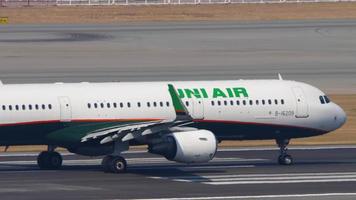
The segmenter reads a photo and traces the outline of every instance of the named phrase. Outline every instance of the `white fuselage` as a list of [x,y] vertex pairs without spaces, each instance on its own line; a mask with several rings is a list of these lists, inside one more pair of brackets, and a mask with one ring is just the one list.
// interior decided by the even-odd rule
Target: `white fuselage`
[[[0,140],[4,144],[20,144],[45,143],[43,139],[25,142],[30,138],[29,134],[36,131],[36,137],[45,137],[45,135],[63,128],[61,125],[54,125],[46,130],[40,126],[51,124],[64,124],[68,123],[80,126],[84,123],[97,123],[122,122],[167,119],[174,119],[176,115],[167,86],[170,83],[176,87],[183,102],[197,124],[192,126],[212,130],[220,140],[227,139],[263,139],[305,137],[326,133],[337,129],[345,123],[346,117],[344,111],[338,106],[332,102],[322,104],[320,98],[326,96],[323,92],[316,88],[304,83],[279,80],[238,80],[234,81],[198,81],[176,82],[96,83],[72,83],[8,85],[0,85],[1,94],[0,103]],[[288,135],[291,131],[294,134]]]

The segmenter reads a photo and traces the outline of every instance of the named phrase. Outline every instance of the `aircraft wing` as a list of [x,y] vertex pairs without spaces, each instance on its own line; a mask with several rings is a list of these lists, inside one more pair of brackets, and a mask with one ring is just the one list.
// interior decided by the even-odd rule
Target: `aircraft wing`
[[120,140],[124,142],[140,137],[165,131],[179,130],[179,127],[192,123],[193,123],[193,119],[179,97],[176,90],[172,84],[168,84],[168,88],[176,114],[176,118],[173,120],[145,121],[147,122],[135,123],[126,125],[116,126],[94,131],[88,134],[81,139],[81,142],[86,142],[96,140],[100,141],[100,144],[104,144]]

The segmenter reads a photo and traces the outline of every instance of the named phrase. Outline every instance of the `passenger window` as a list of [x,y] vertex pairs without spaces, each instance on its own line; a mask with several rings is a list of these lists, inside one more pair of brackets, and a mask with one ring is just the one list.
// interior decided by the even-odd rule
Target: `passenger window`
[[253,105],[253,101],[251,99],[249,102],[250,105]]
[[281,104],[284,105],[285,101],[284,103],[284,99],[281,99]]
[[168,101],[166,103],[167,107],[171,106],[170,105]]
[[219,101],[217,101],[218,106],[222,105],[221,104],[221,102]]
[[243,102],[243,105],[246,105],[246,100],[241,101]]
[[274,101],[277,106],[278,104],[278,100],[276,98]]
[[29,106],[28,104],[29,110],[32,110],[32,105],[30,104]]
[[115,103],[117,102],[113,103],[113,107],[116,108],[117,108],[117,103]]
[[240,101],[238,99],[236,102],[237,107],[239,104],[240,106]]
[[22,105],[22,110],[26,110],[26,106],[24,105]]
[[185,102],[187,107],[189,106],[189,102],[187,101]]
[[147,102],[147,107],[150,107],[150,102]]
[[6,106],[4,104],[2,107],[2,110],[6,111],[4,110],[6,110]]
[[15,107],[16,110],[19,110],[19,106],[17,104]]
[[319,97],[321,104],[325,104],[325,100],[324,100],[323,96],[319,96]]
[[272,103],[271,99],[269,99],[268,102],[269,105],[273,104]]
[[110,108],[111,107],[110,103],[107,103],[107,108]]
[[12,108],[12,105],[9,105],[9,109],[11,112]]
[[123,108],[123,103],[121,101],[120,106],[120,108]]
[[157,107],[157,103],[155,102],[153,102],[153,106],[156,107]]
[[234,101],[232,99],[230,102],[231,107],[232,106],[234,105]]
[[101,108],[104,108],[104,103],[102,103],[100,104]]
[[39,110],[39,105],[37,103],[35,106],[36,111],[37,110]]
[[137,104],[138,107],[141,107],[141,103],[139,101]]
[[88,102],[87,106],[90,110],[91,107],[91,104],[89,103]]
[[129,103],[128,101],[127,105],[130,109],[131,106],[130,101]]
[[265,100],[262,100],[262,105],[265,105]]
[[45,110],[45,106],[46,105],[42,104],[42,109]]
[[211,105],[214,106],[214,101],[211,101]]
[[[98,104],[96,103],[94,103],[94,107],[97,108],[98,106]],[[37,109],[37,108],[36,107],[36,109]]]
[[160,102],[160,107],[163,107],[163,102]]
[[227,105],[227,101],[225,99],[224,104],[226,107]]
[[259,105],[259,100],[256,100],[256,105]]
[[50,104],[48,104],[49,109],[51,110],[52,109],[52,105]]

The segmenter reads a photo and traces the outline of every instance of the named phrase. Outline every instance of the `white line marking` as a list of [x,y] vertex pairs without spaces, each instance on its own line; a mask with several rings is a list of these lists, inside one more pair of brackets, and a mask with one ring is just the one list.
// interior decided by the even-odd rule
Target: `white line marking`
[[204,199],[211,200],[230,199],[257,199],[276,198],[296,198],[315,197],[328,197],[347,196],[356,196],[356,193],[321,193],[319,194],[300,194],[280,195],[265,195],[245,196],[226,196],[206,197],[194,197],[174,198],[155,198],[135,199],[131,199],[134,200],[206,200]]
[[227,166],[197,166],[191,167],[193,166],[185,166],[187,167],[182,166],[186,169],[209,169],[224,168],[224,169],[231,168],[251,168],[256,166],[254,165],[229,165]]
[[222,182],[200,182],[204,184],[215,185],[234,185],[253,184],[281,184],[302,183],[317,183],[336,182],[356,182],[356,178],[352,178],[350,179],[330,179],[312,180],[290,180],[272,181],[240,181]]
[[248,178],[251,177],[290,177],[307,176],[311,177],[316,176],[324,176],[351,175],[356,175],[356,172],[332,172],[328,173],[296,173],[272,174],[244,174],[238,175],[234,174],[226,175],[215,175],[201,176],[195,175],[197,176],[180,176],[170,177],[168,178],[179,179],[199,179],[203,178],[207,179],[224,178],[246,177]]

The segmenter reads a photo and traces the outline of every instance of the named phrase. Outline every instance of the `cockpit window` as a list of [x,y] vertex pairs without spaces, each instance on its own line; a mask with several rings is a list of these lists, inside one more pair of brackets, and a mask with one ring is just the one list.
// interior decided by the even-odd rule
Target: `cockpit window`
[[324,100],[323,96],[319,96],[319,97],[321,104],[325,104],[325,100]]
[[324,96],[325,100],[326,103],[330,103],[330,100],[326,95]]

